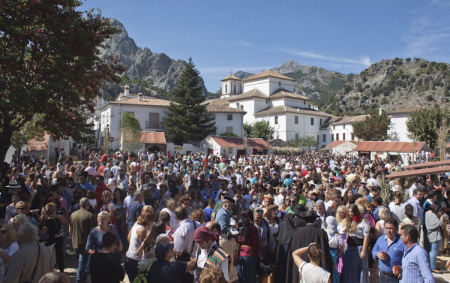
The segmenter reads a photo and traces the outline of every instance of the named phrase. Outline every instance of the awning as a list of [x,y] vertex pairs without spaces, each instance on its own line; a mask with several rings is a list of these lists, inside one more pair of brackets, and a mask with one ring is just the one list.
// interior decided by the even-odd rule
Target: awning
[[150,132],[141,132],[141,136],[140,140],[142,143],[149,144],[166,144],[166,141],[164,132],[154,132],[148,131]]
[[420,163],[412,165],[406,166],[405,169],[415,169],[431,167],[442,166],[446,165],[450,165],[450,160],[445,160],[443,161],[438,161],[432,162]]
[[390,179],[394,178],[407,177],[424,175],[431,174],[437,174],[450,172],[450,165],[446,165],[446,166],[435,167],[431,168],[427,168],[411,170],[407,170],[398,172],[391,173],[391,174],[386,176],[386,178]]

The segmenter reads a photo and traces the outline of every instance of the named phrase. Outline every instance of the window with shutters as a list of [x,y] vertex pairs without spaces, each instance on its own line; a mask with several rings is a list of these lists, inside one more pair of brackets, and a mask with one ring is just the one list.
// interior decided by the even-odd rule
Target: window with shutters
[[159,113],[149,113],[149,115],[148,128],[153,129],[158,129],[160,128],[160,124]]

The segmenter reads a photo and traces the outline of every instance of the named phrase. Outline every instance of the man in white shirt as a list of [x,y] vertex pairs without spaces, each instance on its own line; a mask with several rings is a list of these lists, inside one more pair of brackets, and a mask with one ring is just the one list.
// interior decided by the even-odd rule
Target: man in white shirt
[[279,207],[281,207],[283,205],[286,194],[286,189],[283,187],[279,187],[279,191],[278,189],[279,194],[275,196],[274,200],[274,204],[275,204]]
[[188,214],[185,208],[181,207],[177,207],[174,212],[175,216],[179,223],[179,227],[178,227],[173,235],[174,241],[174,253],[177,260],[188,261],[192,255],[194,250],[194,232],[196,228],[200,226],[189,218]]
[[408,200],[407,204],[410,204],[413,208],[413,214],[414,216],[419,218],[420,222],[420,226],[424,224],[423,213],[423,209],[421,203],[420,205],[420,201],[423,199],[424,193],[424,192],[418,188],[414,190],[413,197]]
[[417,178],[413,180],[413,183],[409,189],[409,194],[410,198],[412,198],[415,190],[418,188],[418,180]]

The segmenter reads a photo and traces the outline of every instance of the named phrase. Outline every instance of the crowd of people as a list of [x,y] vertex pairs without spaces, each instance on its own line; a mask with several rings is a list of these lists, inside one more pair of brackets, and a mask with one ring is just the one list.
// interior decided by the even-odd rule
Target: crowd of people
[[129,282],[200,282],[204,283],[223,282],[284,282],[288,283],[333,282],[434,282],[433,273],[441,273],[435,261],[438,254],[447,252],[448,233],[447,226],[450,204],[447,197],[450,183],[446,175],[418,178],[404,182],[392,181],[386,184],[384,176],[403,167],[402,161],[369,160],[365,157],[339,156],[323,152],[310,151],[290,156],[273,155],[240,157],[193,154],[150,153],[141,151],[137,154],[122,152],[100,154],[95,152],[80,155],[80,162],[64,156],[53,163],[40,159],[25,159],[15,164],[2,164],[0,175],[0,217],[3,221],[0,228],[0,282],[67,282],[65,259],[73,255],[78,260],[76,282],[121,282],[127,275]]

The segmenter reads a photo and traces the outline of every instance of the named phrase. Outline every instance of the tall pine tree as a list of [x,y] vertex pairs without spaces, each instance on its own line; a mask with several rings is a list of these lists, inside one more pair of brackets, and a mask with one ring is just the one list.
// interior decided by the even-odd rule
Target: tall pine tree
[[182,144],[189,141],[198,141],[215,132],[215,123],[213,117],[207,112],[206,107],[203,103],[206,99],[201,86],[201,79],[191,58],[186,64],[182,74],[176,86],[171,93],[171,103],[168,109],[167,115],[163,121],[165,131],[167,139],[177,144]]

